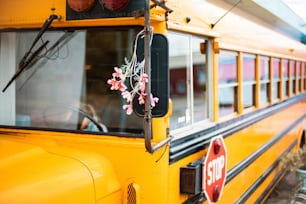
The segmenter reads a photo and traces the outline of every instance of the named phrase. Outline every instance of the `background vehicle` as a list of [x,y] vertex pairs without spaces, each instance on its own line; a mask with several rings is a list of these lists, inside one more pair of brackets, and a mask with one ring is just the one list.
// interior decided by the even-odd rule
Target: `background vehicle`
[[[306,53],[305,44],[282,33],[260,18],[245,11],[251,1],[242,2],[222,19],[217,21],[233,6],[225,1],[151,1],[150,19],[147,15],[148,1],[132,0],[100,1],[55,0],[47,1],[28,0],[24,2],[1,1],[0,14],[0,123],[0,203],[155,203],[200,203],[206,200],[202,188],[202,173],[193,170],[200,169],[212,137],[223,136],[227,149],[227,176],[222,194],[218,203],[250,203],[263,202],[284,174],[279,165],[280,158],[289,151],[294,151],[305,142],[306,111]],[[123,107],[127,103],[119,91],[110,90],[108,80],[113,77],[114,67],[120,67],[133,58],[135,41],[138,60],[149,56],[152,72],[149,78],[152,85],[152,94],[161,99],[152,110],[153,119],[148,112],[128,115]],[[81,130],[81,123],[84,117],[89,119],[99,131]],[[96,121],[94,115],[83,108],[83,104],[91,104],[101,121]],[[143,30],[145,34],[144,41],[136,35]],[[153,41],[151,46],[145,46],[148,39]],[[133,106],[140,112],[144,109],[137,105]],[[150,39],[150,28],[156,34]],[[100,128],[99,123],[105,125],[107,129]]]

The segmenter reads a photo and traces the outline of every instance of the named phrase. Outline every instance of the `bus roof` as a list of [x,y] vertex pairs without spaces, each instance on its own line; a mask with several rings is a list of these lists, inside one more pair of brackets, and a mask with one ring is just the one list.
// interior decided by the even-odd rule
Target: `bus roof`
[[[266,12],[258,12],[258,15],[248,12],[247,8],[252,7],[252,9],[261,10],[260,6],[252,4],[253,1],[239,1],[239,4],[235,5],[229,0],[218,1],[208,0],[197,0],[193,1],[187,0],[167,0],[165,4],[174,11],[167,16],[168,28],[190,32],[215,38],[218,38],[221,47],[248,51],[248,47],[252,51],[257,50],[276,53],[283,55],[294,56],[298,58],[305,58],[306,54],[306,45],[299,40],[283,33],[278,25],[265,20],[276,16],[272,13]],[[116,11],[107,11],[100,6],[97,1],[89,11],[83,12],[76,12],[71,9],[67,1],[59,0],[44,1],[40,0],[14,1],[8,1],[0,0],[1,4],[0,11],[0,29],[4,30],[13,29],[23,29],[40,28],[46,19],[53,14],[60,16],[60,20],[55,20],[50,27],[77,27],[84,26],[88,27],[93,26],[119,26],[144,25],[143,17],[135,18],[133,11],[142,9],[143,0],[133,0],[123,9]],[[165,10],[157,6],[153,8],[151,13],[152,19],[160,21],[165,20]]]

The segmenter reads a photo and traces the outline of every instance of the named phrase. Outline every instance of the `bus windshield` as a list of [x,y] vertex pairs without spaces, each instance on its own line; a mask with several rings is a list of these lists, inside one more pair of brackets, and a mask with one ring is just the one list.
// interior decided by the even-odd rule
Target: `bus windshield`
[[[41,49],[40,51],[21,74],[15,79],[15,84],[7,88],[6,92],[0,94],[5,95],[6,104],[13,101],[16,105],[9,108],[4,109],[6,117],[0,118],[0,125],[19,126],[41,129],[79,131],[90,131],[112,133],[110,132],[122,133],[141,134],[143,130],[142,118],[135,115],[136,114],[127,115],[125,110],[122,108],[126,101],[122,99],[121,92],[110,90],[110,85],[106,83],[112,76],[115,67],[118,67],[125,63],[125,58],[130,59],[135,38],[141,28],[129,28],[113,29],[98,29],[67,31],[48,31],[43,34],[32,53],[36,50]],[[16,56],[14,67],[18,67],[18,62],[20,62],[29,49],[36,36],[38,31],[23,31],[19,32],[9,32],[0,34],[0,37],[6,35],[16,35],[15,50]],[[3,40],[0,46],[4,51],[6,44]],[[8,75],[4,77],[8,82],[12,76]]]

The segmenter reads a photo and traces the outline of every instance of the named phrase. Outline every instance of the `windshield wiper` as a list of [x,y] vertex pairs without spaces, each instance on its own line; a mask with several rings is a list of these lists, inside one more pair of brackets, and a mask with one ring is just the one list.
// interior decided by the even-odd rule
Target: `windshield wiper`
[[[48,59],[50,59],[56,52],[60,52],[59,51],[62,47],[63,46],[72,38],[75,31],[73,31],[67,30],[69,31],[65,31],[65,33],[49,48],[46,51],[42,57],[46,57]],[[37,69],[33,71],[23,83],[18,89],[19,90],[21,90],[23,87],[32,77],[36,73]],[[35,62],[41,58],[40,56],[37,60],[32,62],[32,64],[33,64],[37,63]],[[41,65],[44,65],[42,64],[46,62],[42,62]]]
[[5,92],[7,88],[11,85],[14,80],[16,80],[25,69],[31,67],[28,65],[32,64],[32,65],[35,63],[32,63],[35,58],[37,58],[37,57],[42,50],[49,42],[50,41],[47,41],[39,47],[29,58],[28,60],[21,63],[19,63],[19,67],[17,72],[14,74],[5,87],[2,91],[3,92]]
[[46,51],[46,54],[45,54],[48,58],[53,56],[55,52],[55,48],[57,48],[57,50],[60,50],[63,45],[64,45],[72,38],[75,31],[73,30],[69,30],[65,31],[63,35]]
[[32,51],[38,41],[44,33],[49,27],[53,21],[54,20],[60,18],[56,15],[49,15],[51,16],[47,19],[38,33],[30,48],[26,53],[19,63],[18,71],[14,74],[2,91],[3,92],[5,92],[7,88],[11,85],[13,81],[17,79],[23,71],[30,67],[29,65],[33,65],[35,63],[32,63],[34,59],[37,59],[37,57],[42,50],[49,42],[49,41],[44,42],[38,49],[33,52]]

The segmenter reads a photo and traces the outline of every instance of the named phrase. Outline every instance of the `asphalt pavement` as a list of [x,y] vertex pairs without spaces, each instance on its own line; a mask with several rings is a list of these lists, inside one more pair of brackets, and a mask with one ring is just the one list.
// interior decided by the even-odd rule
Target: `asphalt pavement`
[[[267,204],[289,204],[293,198],[294,194],[294,190],[296,189],[297,182],[295,172],[288,172],[286,175],[280,182],[273,191],[266,202],[264,203]],[[306,202],[301,202],[304,204],[306,204]]]

